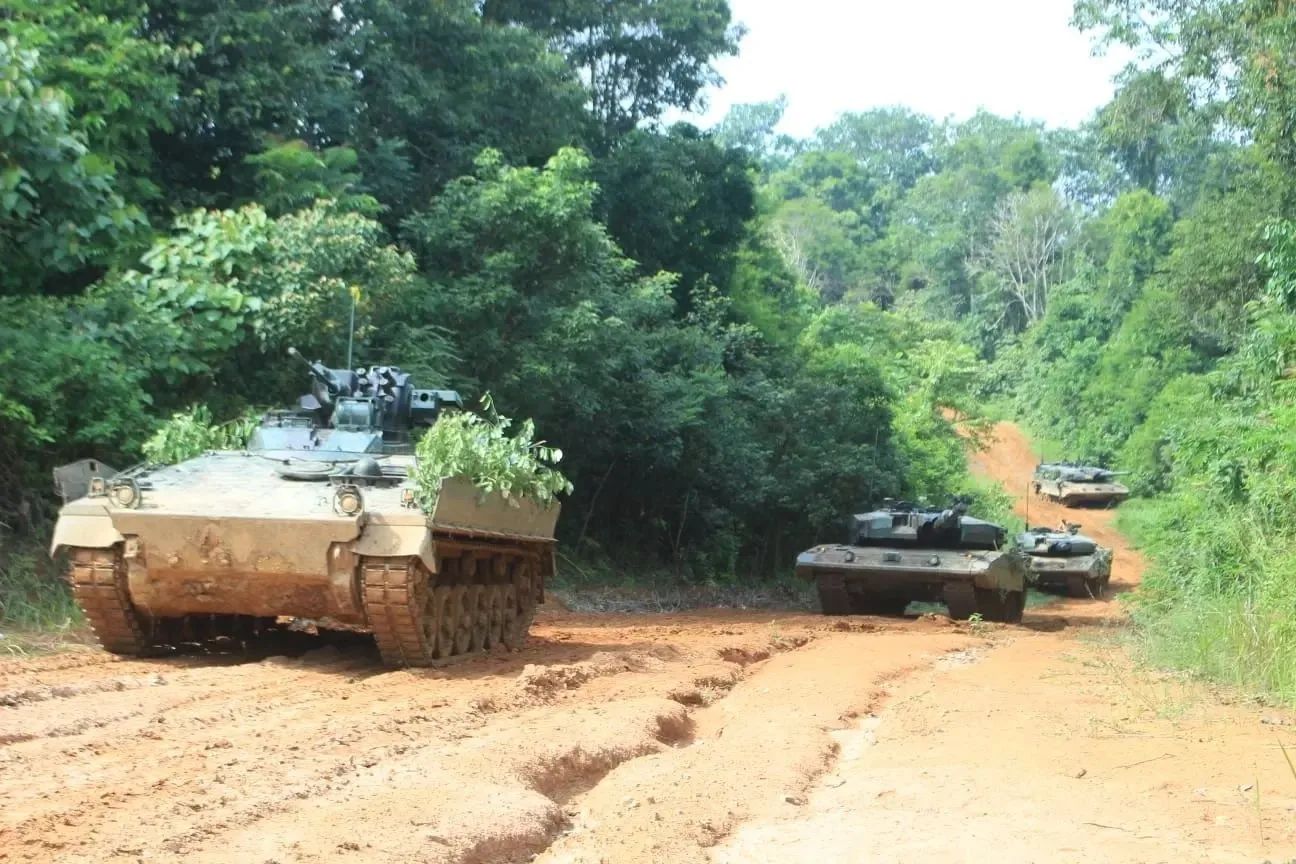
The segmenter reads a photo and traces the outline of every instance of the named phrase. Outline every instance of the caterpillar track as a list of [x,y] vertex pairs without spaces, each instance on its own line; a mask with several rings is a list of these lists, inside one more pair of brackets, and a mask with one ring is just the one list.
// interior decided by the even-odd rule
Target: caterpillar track
[[[549,547],[462,542],[438,545],[436,572],[431,574],[418,556],[360,559],[359,588],[368,625],[385,664],[397,666],[441,666],[496,649],[511,650],[522,646],[542,595],[544,568],[552,553]],[[103,648],[114,654],[143,657],[165,653],[182,644],[205,644],[220,639],[242,642],[276,627],[274,618],[237,615],[198,615],[151,617],[142,613],[132,602],[121,544],[107,549],[71,548],[68,577],[75,597]]]
[[418,556],[361,560],[361,591],[366,617],[385,664],[409,666],[442,665],[495,649],[516,649],[522,645],[540,599],[543,560],[549,549],[461,542],[453,544],[437,542],[437,573],[430,573]]
[[69,580],[76,600],[101,644],[107,650],[116,654],[143,656],[151,653],[153,640],[146,633],[146,623],[136,611],[130,601],[120,546],[105,549],[72,548],[69,555]]

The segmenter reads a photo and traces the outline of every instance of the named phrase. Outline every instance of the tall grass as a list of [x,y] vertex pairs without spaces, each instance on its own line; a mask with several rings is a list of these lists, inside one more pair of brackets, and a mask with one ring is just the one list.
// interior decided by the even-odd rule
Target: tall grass
[[1221,505],[1205,496],[1179,493],[1167,497],[1125,505],[1119,523],[1146,551],[1151,562],[1140,592],[1131,600],[1131,610],[1139,629],[1140,645],[1148,661],[1156,665],[1187,671],[1199,677],[1286,702],[1296,703],[1296,574],[1296,538],[1253,508]]
[[46,630],[66,628],[80,623],[83,617],[72,598],[70,589],[56,566],[45,557],[43,550],[32,543],[5,549],[0,555],[0,627],[28,630]]

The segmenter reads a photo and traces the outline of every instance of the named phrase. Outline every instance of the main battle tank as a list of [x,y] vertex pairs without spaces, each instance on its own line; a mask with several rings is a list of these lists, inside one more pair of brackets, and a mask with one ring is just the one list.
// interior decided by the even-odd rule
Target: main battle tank
[[881,509],[853,516],[847,545],[820,545],[798,555],[796,573],[803,578],[816,581],[823,614],[901,614],[910,601],[946,602],[952,619],[966,619],[976,612],[987,620],[1017,622],[1023,615],[1026,585],[1026,563],[1019,551],[1005,547],[1006,530],[995,524],[967,516],[963,502],[944,510],[887,500]]
[[1030,563],[1031,581],[1041,589],[1063,590],[1075,597],[1101,597],[1109,584],[1113,558],[1112,550],[1100,546],[1092,539],[1079,533],[1080,525],[1064,522],[1060,529],[1033,527],[1019,536],[1019,545],[1027,555]]
[[1032,484],[1035,493],[1068,506],[1079,504],[1092,504],[1107,505],[1119,503],[1129,496],[1130,490],[1114,478],[1128,474],[1097,467],[1065,462],[1054,463],[1040,463],[1035,469]]
[[413,433],[436,422],[442,410],[463,405],[454,391],[419,389],[400,368],[334,369],[308,362],[313,387],[295,409],[266,414],[244,451],[213,452],[170,466],[141,465],[120,473],[89,459],[55,470],[55,483],[64,498],[50,553],[67,552],[74,595],[104,648],[120,655],[150,655],[179,644],[247,636],[291,619],[304,619],[326,627],[371,631],[385,663],[404,666],[437,665],[499,646],[516,647],[524,640],[547,578],[554,574],[554,529],[560,508],[483,493],[466,478],[447,478],[430,514],[418,507],[413,476]]

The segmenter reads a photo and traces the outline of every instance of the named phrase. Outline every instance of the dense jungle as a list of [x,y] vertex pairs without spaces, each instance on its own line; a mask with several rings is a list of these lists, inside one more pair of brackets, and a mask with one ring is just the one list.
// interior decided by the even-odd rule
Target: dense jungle
[[924,116],[900,106],[845,114],[807,138],[779,133],[785,101],[738,105],[712,129],[678,121],[720,82],[714,63],[740,50],[744,33],[723,0],[480,0],[230,0],[7,0],[0,9],[0,575],[0,622],[52,626],[76,614],[43,550],[57,509],[50,469],[84,455],[130,465],[167,423],[211,442],[248,416],[297,397],[302,378],[286,349],[340,365],[352,337],[357,363],[396,362],[427,385],[485,397],[562,452],[572,487],[559,530],[563,550],[584,579],[652,572],[688,584],[739,584],[784,579],[798,550],[837,535],[842,515],[881,499],[974,497],[982,511],[1008,515],[1007,496],[970,478],[963,436],[1009,418],[1028,428],[1046,455],[1100,461],[1128,470],[1136,498],[1121,509],[1120,524],[1149,555],[1150,567],[1131,610],[1153,662],[1296,699],[1296,511],[1296,221],[1296,10],[1277,0],[1078,0],[1072,24],[1103,44],[1135,49],[1111,101],[1076,129],[985,113],[959,120]]

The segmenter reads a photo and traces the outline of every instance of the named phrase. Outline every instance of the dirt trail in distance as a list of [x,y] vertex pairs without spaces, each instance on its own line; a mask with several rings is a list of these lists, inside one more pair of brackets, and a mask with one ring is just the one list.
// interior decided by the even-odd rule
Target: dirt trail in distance
[[[539,862],[596,862],[1153,861],[1276,861],[1296,855],[1296,786],[1277,743],[1296,744],[1296,718],[1289,712],[1223,704],[1192,685],[1136,671],[1112,637],[1122,626],[1117,602],[1064,600],[1028,609],[1023,627],[957,625],[940,616],[895,619],[716,610],[660,615],[583,615],[544,610],[524,650],[442,670],[388,671],[364,641],[319,647],[297,657],[194,657],[127,662],[93,650],[0,664],[0,862]],[[1005,425],[977,469],[1021,491],[1035,461],[1026,440]],[[1086,531],[1117,547],[1114,583],[1124,590],[1136,584],[1142,563],[1111,529],[1109,512],[1082,511]],[[1056,522],[1062,515],[1032,501],[1032,522]]]

